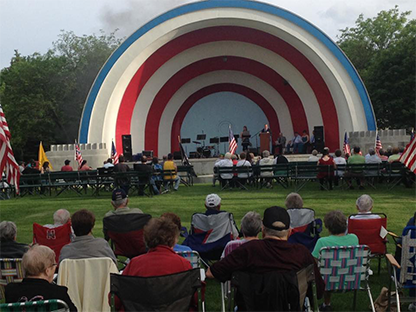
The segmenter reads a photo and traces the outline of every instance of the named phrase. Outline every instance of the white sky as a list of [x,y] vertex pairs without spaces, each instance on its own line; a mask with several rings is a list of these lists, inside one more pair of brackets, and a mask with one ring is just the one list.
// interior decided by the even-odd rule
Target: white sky
[[[57,40],[60,30],[71,31],[78,35],[98,33],[101,28],[108,33],[118,28],[117,35],[122,36],[128,36],[146,22],[170,9],[196,0],[0,0],[0,68],[8,66],[16,48],[23,55],[29,55],[38,52],[43,54],[52,46],[52,42]],[[288,10],[304,18],[322,30],[335,41],[340,28],[352,27],[359,14],[363,13],[366,18],[375,16],[379,11],[391,9],[397,4],[401,12],[412,10],[411,18],[416,18],[416,6],[414,0],[262,0],[265,2],[270,3]]]

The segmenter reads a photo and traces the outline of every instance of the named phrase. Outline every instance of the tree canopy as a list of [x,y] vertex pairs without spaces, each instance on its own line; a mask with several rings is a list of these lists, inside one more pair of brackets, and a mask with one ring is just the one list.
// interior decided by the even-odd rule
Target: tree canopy
[[416,75],[415,61],[416,57],[416,20],[408,20],[409,12],[400,12],[397,6],[391,10],[379,12],[376,17],[364,19],[362,13],[355,22],[355,27],[342,29],[338,43],[357,69],[367,88],[375,112],[378,128],[410,128],[415,126],[415,119],[416,93],[415,87]]
[[12,136],[12,144],[15,154],[18,159],[36,158],[39,142],[43,141],[45,146],[52,144],[73,142],[77,138],[80,120],[84,103],[93,82],[100,69],[110,55],[122,41],[113,34],[105,35],[102,31],[99,36],[93,35],[76,36],[73,32],[66,32],[62,31],[57,41],[53,43],[53,48],[43,55],[36,53],[29,56],[22,56],[16,51],[9,67],[2,69],[0,77],[0,97],[10,128]]

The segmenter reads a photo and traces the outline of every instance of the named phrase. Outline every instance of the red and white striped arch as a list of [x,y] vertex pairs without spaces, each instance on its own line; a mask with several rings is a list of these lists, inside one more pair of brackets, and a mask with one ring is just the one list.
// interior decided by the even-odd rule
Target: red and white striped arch
[[212,1],[194,3],[172,10],[142,27],[122,44],[105,65],[97,78],[86,103],[80,128],[80,142],[105,142],[109,145],[114,138],[118,150],[122,150],[121,135],[132,134],[133,151],[153,150],[156,155],[161,155],[178,149],[177,140],[183,120],[191,107],[200,99],[210,94],[225,91],[236,92],[250,99],[262,109],[275,133],[282,132],[289,138],[295,131],[312,130],[314,126],[324,125],[326,145],[332,149],[339,148],[344,131],[372,130],[375,125],[373,112],[364,86],[352,66],[332,41],[307,22],[288,12],[266,4],[239,0]]

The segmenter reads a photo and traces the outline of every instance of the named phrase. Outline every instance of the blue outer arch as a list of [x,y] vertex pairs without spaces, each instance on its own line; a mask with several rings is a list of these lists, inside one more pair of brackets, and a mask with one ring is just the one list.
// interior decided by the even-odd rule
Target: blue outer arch
[[80,125],[79,143],[87,143],[90,120],[95,100],[102,85],[107,75],[116,62],[120,57],[133,43],[150,30],[170,19],[189,13],[206,9],[226,7],[237,8],[242,8],[265,12],[287,20],[297,25],[308,32],[319,40],[331,51],[344,67],[350,76],[357,90],[362,101],[367,123],[368,130],[376,130],[376,125],[375,118],[371,103],[368,94],[362,81],[356,70],[341,49],[331,39],[315,26],[302,18],[290,12],[278,7],[272,5],[259,2],[240,0],[208,0],[208,1],[192,3],[181,6],[165,13],[157,17],[140,28],[122,43],[113,53],[104,65],[98,75],[90,91],[85,104]]

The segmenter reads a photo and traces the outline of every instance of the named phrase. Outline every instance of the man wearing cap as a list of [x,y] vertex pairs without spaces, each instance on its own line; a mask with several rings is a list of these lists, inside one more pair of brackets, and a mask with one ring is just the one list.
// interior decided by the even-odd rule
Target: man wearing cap
[[[227,212],[225,211],[220,211],[221,203],[221,198],[216,194],[210,194],[206,196],[205,204],[206,210],[205,215],[209,215],[218,214],[222,212]],[[239,232],[235,223],[234,219],[233,218],[231,223],[232,227],[233,237],[235,239],[239,236]]]
[[324,288],[324,283],[314,259],[308,249],[302,245],[288,243],[287,240],[291,232],[290,225],[290,217],[285,208],[275,206],[266,209],[264,213],[262,230],[263,236],[263,240],[253,240],[244,244],[235,250],[223,259],[213,264],[208,270],[206,274],[208,278],[215,278],[223,282],[230,280],[233,272],[238,271],[243,271],[260,274],[271,272],[278,272],[299,271],[313,263],[318,293],[318,297],[322,296]]
[[112,194],[112,199],[111,203],[114,208],[115,209],[110,211],[105,214],[104,218],[110,216],[115,215],[126,214],[139,213],[143,213],[142,209],[136,208],[131,209],[127,206],[129,201],[128,197],[124,190],[122,189],[115,189]]
[[73,171],[72,165],[71,167],[70,164],[70,160],[66,159],[64,163],[65,165],[61,167],[61,171],[65,172],[69,172]]

